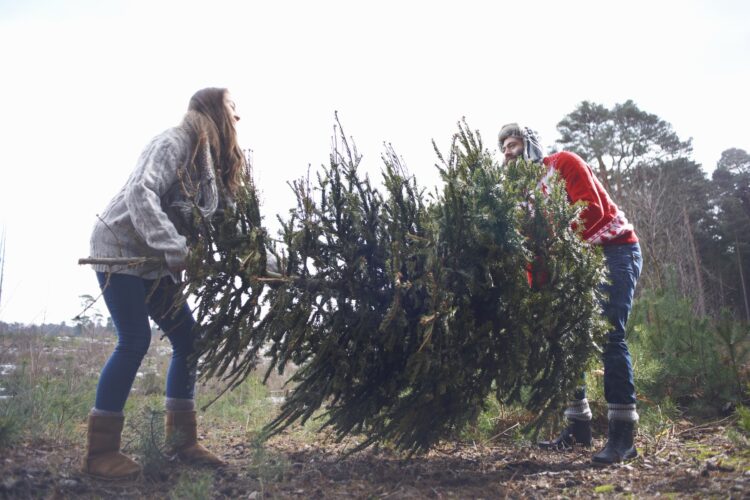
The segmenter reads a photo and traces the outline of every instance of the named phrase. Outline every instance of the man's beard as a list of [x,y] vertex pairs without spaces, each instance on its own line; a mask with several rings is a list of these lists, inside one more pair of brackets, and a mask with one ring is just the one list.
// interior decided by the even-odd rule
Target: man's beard
[[507,157],[504,158],[503,165],[507,165],[511,162],[515,161],[522,155],[515,155],[509,158]]

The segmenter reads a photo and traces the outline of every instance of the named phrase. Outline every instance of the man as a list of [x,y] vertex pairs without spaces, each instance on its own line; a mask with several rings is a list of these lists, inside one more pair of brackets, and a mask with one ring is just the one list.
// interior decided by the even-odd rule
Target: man
[[[642,268],[642,260],[638,239],[632,225],[612,200],[589,166],[575,153],[564,151],[544,157],[536,132],[512,122],[502,127],[499,136],[499,144],[505,163],[521,158],[527,161],[545,164],[548,173],[539,181],[544,191],[548,179],[556,172],[564,181],[570,203],[582,201],[587,205],[580,215],[584,225],[582,236],[589,244],[602,246],[611,283],[604,287],[607,298],[602,310],[611,325],[603,356],[605,398],[608,404],[609,431],[606,447],[592,457],[593,462],[608,464],[624,461],[638,456],[634,442],[634,427],[638,417],[631,359],[625,339],[625,326],[631,309],[635,287]],[[538,443],[543,449],[567,449],[576,442],[591,447],[591,413],[586,397],[584,386],[576,391],[565,412],[567,425],[558,438]]]

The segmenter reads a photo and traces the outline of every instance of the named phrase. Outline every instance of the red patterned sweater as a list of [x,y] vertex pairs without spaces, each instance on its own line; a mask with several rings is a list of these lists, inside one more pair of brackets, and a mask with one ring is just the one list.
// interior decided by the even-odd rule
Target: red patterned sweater
[[624,214],[612,200],[607,192],[586,163],[581,157],[571,152],[563,151],[543,158],[543,162],[548,168],[547,174],[541,182],[542,188],[546,193],[546,182],[556,170],[565,183],[569,201],[573,203],[583,200],[587,205],[581,214],[584,225],[583,238],[591,244],[600,245],[606,245],[629,244],[639,242],[633,227],[629,222]]

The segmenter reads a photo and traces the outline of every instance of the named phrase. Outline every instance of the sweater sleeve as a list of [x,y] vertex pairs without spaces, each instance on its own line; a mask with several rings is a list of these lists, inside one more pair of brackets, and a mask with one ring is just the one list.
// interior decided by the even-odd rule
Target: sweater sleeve
[[593,174],[588,166],[581,157],[573,153],[563,151],[558,154],[554,161],[554,165],[566,183],[566,189],[571,203],[582,201],[587,204],[581,213],[581,217],[584,222],[583,238],[587,239],[604,217],[604,207],[595,183]]
[[140,157],[138,166],[129,180],[125,193],[125,202],[136,231],[149,247],[164,254],[167,265],[170,269],[178,268],[184,265],[188,255],[186,238],[180,234],[163,209],[161,203],[161,198],[177,180],[177,172],[183,157],[180,146],[172,138],[160,138],[151,143]]

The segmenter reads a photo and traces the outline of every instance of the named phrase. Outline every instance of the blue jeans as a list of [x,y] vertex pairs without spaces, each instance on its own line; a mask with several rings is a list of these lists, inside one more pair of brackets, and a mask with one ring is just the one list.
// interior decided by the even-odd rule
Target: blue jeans
[[[626,325],[632,306],[635,288],[642,269],[642,258],[639,243],[620,245],[611,245],[603,247],[610,283],[603,287],[606,297],[603,307],[603,313],[611,325],[603,355],[604,373],[604,392],[607,403],[620,404],[636,404],[636,398],[632,362],[626,342]],[[576,391],[573,399],[583,399],[585,395],[585,386]]]
[[143,358],[148,350],[152,335],[149,320],[150,316],[172,343],[172,356],[167,376],[166,397],[171,398],[194,399],[196,367],[190,356],[194,351],[194,319],[186,303],[176,314],[169,310],[178,289],[168,276],[159,280],[146,280],[133,275],[97,272],[97,278],[118,335],[118,342],[114,351],[102,370],[97,387],[95,408],[117,412],[122,411]]

